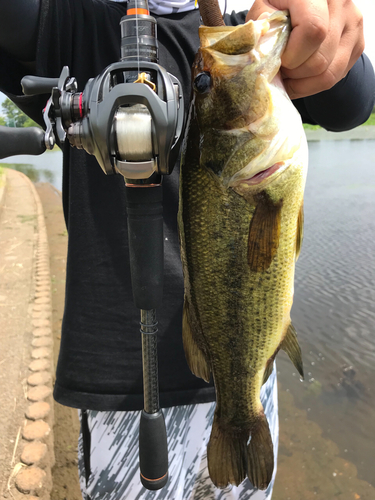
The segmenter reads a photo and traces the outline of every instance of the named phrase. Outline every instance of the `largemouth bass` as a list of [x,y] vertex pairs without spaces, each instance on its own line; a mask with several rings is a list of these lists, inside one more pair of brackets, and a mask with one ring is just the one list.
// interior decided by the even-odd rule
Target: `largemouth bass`
[[215,385],[217,402],[208,451],[208,465],[210,477],[216,486],[224,488],[230,483],[238,485],[248,476],[255,487],[265,489],[271,480],[274,467],[272,438],[260,399],[260,388],[272,371],[273,361],[280,347],[287,352],[299,372],[303,376],[301,353],[290,317],[293,295],[295,262],[301,246],[303,226],[303,196],[307,167],[307,144],[300,117],[286,94],[279,74],[280,58],[288,39],[290,28],[288,12],[275,12],[267,18],[235,27],[200,27],[200,47],[193,66],[193,98],[183,150],[181,170],[179,225],[185,288],[185,300],[183,318],[183,341],[188,364],[195,375],[209,381],[212,372]]

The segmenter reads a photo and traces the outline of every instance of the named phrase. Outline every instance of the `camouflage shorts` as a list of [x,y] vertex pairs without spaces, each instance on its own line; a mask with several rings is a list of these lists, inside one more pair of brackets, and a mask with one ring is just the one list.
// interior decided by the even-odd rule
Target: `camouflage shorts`
[[[86,474],[88,458],[84,456],[82,433],[79,442],[79,466],[81,489],[84,500],[242,500],[270,500],[276,472],[275,468],[273,479],[266,491],[255,490],[247,478],[239,487],[229,487],[224,490],[216,488],[212,483],[208,475],[206,453],[206,449],[210,434],[214,411],[215,403],[202,404],[173,407],[164,409],[168,439],[169,455],[169,479],[167,485],[159,491],[148,491],[141,485],[139,477],[138,446],[138,429],[140,412],[110,412],[86,411],[87,421],[91,440],[90,451],[90,474]],[[275,369],[262,389],[261,398],[268,420],[274,445],[275,464],[277,460],[278,436],[278,418],[276,374]]]

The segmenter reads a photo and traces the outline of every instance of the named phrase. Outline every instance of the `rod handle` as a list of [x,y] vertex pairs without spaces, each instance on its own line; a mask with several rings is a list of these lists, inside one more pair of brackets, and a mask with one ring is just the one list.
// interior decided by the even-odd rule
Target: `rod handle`
[[168,480],[168,457],[167,436],[163,412],[159,409],[156,413],[150,414],[142,410],[140,423],[139,440],[140,479],[144,487],[150,490],[158,490],[165,486]]
[[24,154],[35,155],[41,155],[46,149],[44,138],[44,132],[42,129],[35,127],[16,128],[12,127],[0,126],[0,159],[6,158],[6,157]]
[[162,185],[152,187],[126,187],[128,231],[129,252],[132,289],[135,306],[139,309],[148,310],[156,309],[161,306],[163,290],[164,259]]

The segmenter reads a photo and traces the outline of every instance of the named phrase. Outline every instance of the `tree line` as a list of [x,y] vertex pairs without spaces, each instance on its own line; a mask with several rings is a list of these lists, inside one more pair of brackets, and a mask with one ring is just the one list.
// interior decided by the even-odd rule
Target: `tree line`
[[1,104],[2,110],[2,114],[0,117],[0,125],[11,127],[39,127],[39,125],[24,113],[8,98]]

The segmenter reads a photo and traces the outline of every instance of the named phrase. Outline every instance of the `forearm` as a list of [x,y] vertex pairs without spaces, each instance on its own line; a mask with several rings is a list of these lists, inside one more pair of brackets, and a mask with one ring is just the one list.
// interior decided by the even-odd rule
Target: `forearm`
[[36,50],[37,34],[40,6],[41,0],[0,0],[0,49],[21,62],[30,62],[35,60]]
[[293,100],[293,102],[300,113],[304,122],[314,124],[318,124],[328,130],[337,132],[351,129],[364,123],[372,112],[375,102],[375,79],[374,70],[370,61],[364,53],[356,63],[345,78],[339,82],[332,88],[326,91],[300,99]]

